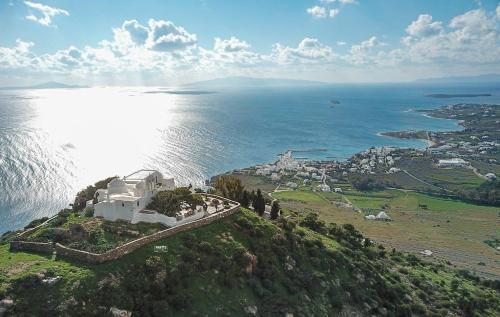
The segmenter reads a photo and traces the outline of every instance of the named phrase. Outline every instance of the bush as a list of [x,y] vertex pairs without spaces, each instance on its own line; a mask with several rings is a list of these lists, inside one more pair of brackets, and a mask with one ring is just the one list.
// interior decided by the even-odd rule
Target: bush
[[36,227],[37,226],[43,223],[49,219],[48,217],[43,217],[43,218],[32,220],[28,225],[24,227],[24,231],[25,230]]
[[382,182],[374,178],[368,176],[360,175],[352,175],[349,180],[350,184],[356,189],[360,191],[379,191],[384,189],[386,185]]
[[319,215],[315,213],[308,213],[300,223],[300,225],[301,225],[319,233],[324,233],[326,230],[326,226],[324,221],[320,220],[319,219]]
[[170,217],[175,217],[177,212],[180,211],[182,203],[185,203],[189,205],[192,210],[196,209],[196,207],[204,203],[202,197],[198,194],[192,194],[190,190],[186,187],[181,187],[171,190],[161,191],[156,194],[153,198],[150,204],[146,208],[155,210],[162,214],[166,215]]
[[105,189],[110,181],[118,177],[114,176],[114,177],[110,177],[100,181],[96,183],[92,186],[89,186],[86,188],[77,193],[76,197],[73,204],[73,211],[80,211],[84,209],[87,201],[95,199],[94,198],[95,192],[99,189]]
[[94,208],[90,207],[87,207],[84,212],[84,215],[87,217],[93,217],[94,215]]

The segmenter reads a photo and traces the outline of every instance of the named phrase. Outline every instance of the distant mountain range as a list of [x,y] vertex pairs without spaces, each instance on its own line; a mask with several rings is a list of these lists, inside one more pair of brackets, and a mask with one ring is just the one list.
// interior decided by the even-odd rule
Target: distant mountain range
[[420,79],[413,82],[423,84],[473,84],[496,83],[500,83],[500,74],[483,74],[485,75],[471,76],[466,76],[446,77],[434,78]]
[[290,87],[311,86],[328,85],[329,83],[317,81],[299,80],[288,79],[270,78],[241,77],[240,77],[226,77],[222,78],[218,78],[210,80],[202,81],[190,83],[183,86],[189,87],[218,88],[248,88],[271,87]]
[[24,86],[4,87],[0,87],[1,90],[15,90],[34,89],[59,89],[64,88],[68,89],[77,88],[87,88],[87,86],[71,85],[55,82],[47,82],[36,85],[30,86]]

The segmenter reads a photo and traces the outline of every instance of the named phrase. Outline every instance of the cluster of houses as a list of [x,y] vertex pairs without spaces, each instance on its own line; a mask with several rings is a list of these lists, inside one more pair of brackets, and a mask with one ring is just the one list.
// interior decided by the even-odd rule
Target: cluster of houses
[[[300,184],[305,185],[311,184],[313,182],[317,182],[321,183],[317,187],[320,191],[329,192],[333,190],[330,187],[326,182],[330,177],[326,174],[327,168],[326,166],[318,166],[319,163],[313,161],[297,160],[292,157],[292,151],[289,151],[280,156],[279,160],[271,164],[257,165],[255,168],[255,174],[257,175],[266,176],[273,181],[280,181],[283,177],[293,178],[293,181],[287,181],[284,185],[289,188],[294,189],[298,188]],[[333,191],[339,192],[343,191],[339,188],[334,188]],[[329,181],[335,182],[334,178]]]
[[374,174],[378,171],[384,171],[388,173],[393,173],[400,170],[395,170],[394,166],[396,162],[402,158],[399,156],[393,154],[398,150],[391,147],[376,147],[365,151],[358,154],[349,160],[350,165],[349,172],[351,173]]
[[475,136],[470,136],[472,142],[465,141],[461,141],[454,143],[448,143],[429,148],[428,150],[431,154],[438,155],[443,155],[443,154],[456,156],[463,155],[478,157],[482,155],[487,155],[500,148],[500,144],[494,141],[488,141],[489,136],[486,135],[481,137],[482,140]]

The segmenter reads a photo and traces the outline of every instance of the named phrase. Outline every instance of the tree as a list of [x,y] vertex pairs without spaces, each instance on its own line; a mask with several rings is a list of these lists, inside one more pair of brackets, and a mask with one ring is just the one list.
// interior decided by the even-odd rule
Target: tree
[[171,189],[166,191],[161,191],[156,194],[146,208],[155,210],[162,214],[172,217],[179,211],[181,206],[181,202]]
[[350,184],[356,189],[360,191],[376,191],[383,190],[385,186],[382,182],[374,178],[369,176],[359,175],[352,175],[349,179]]
[[105,189],[110,181],[118,177],[115,176],[113,177],[109,177],[103,180],[99,181],[92,186],[89,186],[77,193],[73,205],[73,211],[79,211],[83,210],[86,206],[86,202],[93,199],[94,205],[98,201],[93,197],[98,189]]
[[241,201],[241,205],[246,208],[248,208],[250,203],[250,196],[247,190],[244,190],[243,193]]
[[217,199],[213,199],[212,202],[212,203],[215,207],[217,213],[218,210],[218,207],[220,203],[221,202]]
[[232,175],[222,175],[216,179],[213,186],[216,190],[218,192],[223,196],[232,200],[236,201],[241,202],[243,195],[244,191],[244,187],[242,184],[240,179]]
[[280,208],[279,204],[277,200],[275,200],[272,204],[270,215],[271,220],[273,220],[277,219],[280,213]]
[[197,206],[202,205],[204,204],[203,197],[199,194],[191,194],[186,201],[187,205],[188,203],[190,207],[192,210],[195,210]]
[[264,198],[260,189],[258,189],[253,201],[253,206],[255,211],[261,216],[264,214],[265,210],[265,202]]
[[199,205],[203,205],[203,198],[198,194],[192,194],[188,187],[180,187],[172,190],[161,191],[156,194],[153,198],[150,204],[146,208],[155,210],[170,217],[174,217],[181,208],[182,203],[187,203],[193,211]]

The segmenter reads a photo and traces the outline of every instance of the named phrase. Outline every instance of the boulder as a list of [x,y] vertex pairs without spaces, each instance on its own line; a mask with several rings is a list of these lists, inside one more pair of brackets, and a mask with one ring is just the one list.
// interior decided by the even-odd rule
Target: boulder
[[14,301],[11,299],[6,298],[0,301],[0,307],[3,307],[8,308],[14,305]]
[[61,277],[59,276],[55,276],[57,277],[51,277],[43,279],[41,281],[43,285],[51,286],[55,284],[61,280]]
[[249,306],[245,307],[245,312],[250,315],[257,316],[258,309],[257,306],[253,305],[251,306]]
[[115,307],[111,307],[110,310],[111,315],[114,317],[130,317],[132,316],[132,312],[131,312],[124,310],[119,309]]

